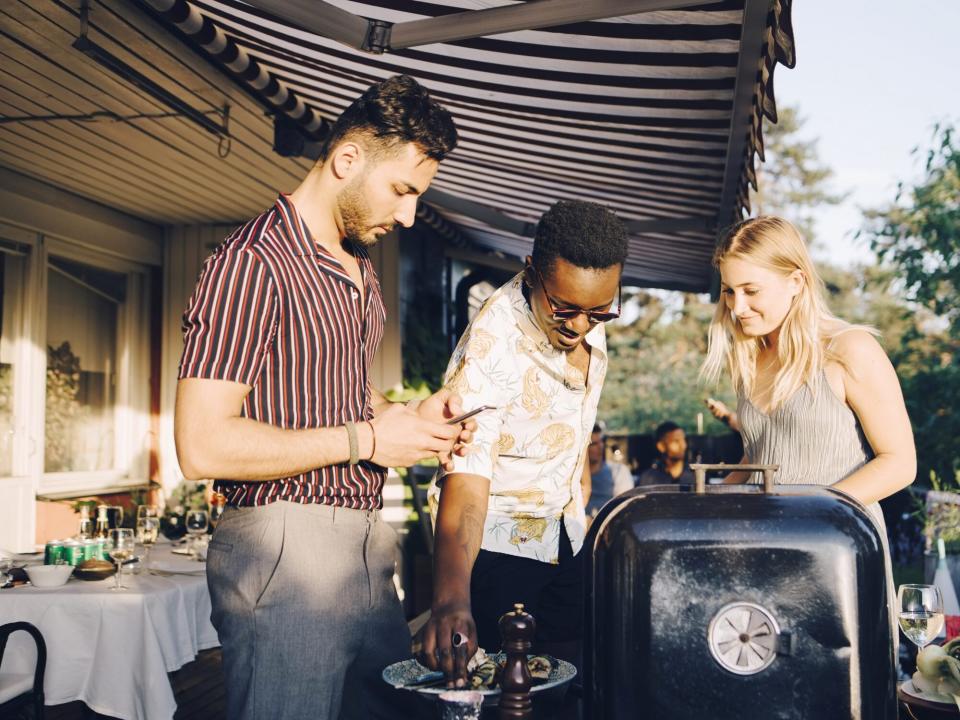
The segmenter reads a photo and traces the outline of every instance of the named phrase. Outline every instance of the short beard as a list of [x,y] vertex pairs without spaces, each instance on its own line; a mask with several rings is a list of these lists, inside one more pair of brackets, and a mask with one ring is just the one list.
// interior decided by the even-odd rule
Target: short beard
[[369,225],[370,221],[369,207],[361,189],[365,175],[356,178],[345,187],[337,196],[337,204],[343,226],[343,230],[345,239],[357,245],[368,247],[374,245],[378,237],[366,234],[372,229]]

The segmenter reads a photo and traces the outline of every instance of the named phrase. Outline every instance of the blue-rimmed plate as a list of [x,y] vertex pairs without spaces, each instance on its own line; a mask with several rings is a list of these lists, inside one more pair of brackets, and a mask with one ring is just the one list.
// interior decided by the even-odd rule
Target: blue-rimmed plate
[[[422,665],[413,658],[395,663],[385,668],[382,673],[383,680],[394,688],[411,690],[425,696],[436,696],[447,690],[444,684],[421,687],[408,687],[418,685],[433,678],[439,679],[441,675],[435,673]],[[553,690],[561,694],[565,692],[566,686],[577,674],[576,668],[569,662],[553,658],[555,664],[546,680],[541,682],[535,682],[531,689],[531,694],[535,695]],[[476,689],[484,696],[484,706],[492,706],[498,703],[501,691],[499,687],[493,689],[485,688]],[[500,662],[503,657],[502,652],[489,656],[496,662]]]

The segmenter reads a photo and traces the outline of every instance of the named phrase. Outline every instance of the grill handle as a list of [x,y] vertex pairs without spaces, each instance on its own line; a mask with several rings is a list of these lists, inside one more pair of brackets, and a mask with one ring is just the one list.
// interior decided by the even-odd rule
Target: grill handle
[[742,471],[763,472],[763,485],[765,493],[772,493],[774,486],[774,473],[779,469],[779,465],[749,464],[727,464],[723,463],[715,464],[696,463],[689,466],[695,473],[695,494],[704,494],[706,490],[706,472],[712,470]]

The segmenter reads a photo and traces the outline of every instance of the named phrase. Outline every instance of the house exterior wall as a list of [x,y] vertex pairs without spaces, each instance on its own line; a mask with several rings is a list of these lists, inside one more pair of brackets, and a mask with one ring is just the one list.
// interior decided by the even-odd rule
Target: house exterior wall
[[[75,497],[127,487],[144,487],[149,481],[149,456],[155,452],[155,437],[150,434],[150,378],[158,369],[150,364],[149,309],[151,267],[162,263],[162,230],[156,226],[8,169],[0,168],[0,238],[27,248],[22,285],[17,288],[18,321],[4,328],[4,340],[15,363],[13,385],[14,422],[12,475],[0,477],[0,548],[23,551],[64,532],[75,533],[76,527],[64,527],[65,508],[62,503],[36,500],[38,495],[51,498]],[[125,341],[114,373],[129,380],[116,388],[114,423],[115,467],[121,471],[55,473],[45,472],[45,396],[46,338],[49,327],[47,316],[49,260],[53,255],[82,263],[89,263],[125,275],[131,301],[124,303],[117,317],[118,328]]]

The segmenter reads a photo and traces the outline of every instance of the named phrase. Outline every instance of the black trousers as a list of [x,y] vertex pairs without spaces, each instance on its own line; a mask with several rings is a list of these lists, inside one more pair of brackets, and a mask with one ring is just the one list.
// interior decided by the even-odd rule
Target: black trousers
[[498,624],[502,615],[513,610],[515,603],[523,603],[525,611],[532,615],[536,623],[536,639],[534,647],[542,643],[579,641],[582,635],[583,597],[583,553],[574,556],[569,538],[561,522],[558,564],[552,564],[505,554],[481,550],[474,565],[471,581],[471,598],[472,612],[477,628],[479,645],[489,652],[496,652],[501,646]]

